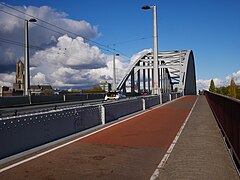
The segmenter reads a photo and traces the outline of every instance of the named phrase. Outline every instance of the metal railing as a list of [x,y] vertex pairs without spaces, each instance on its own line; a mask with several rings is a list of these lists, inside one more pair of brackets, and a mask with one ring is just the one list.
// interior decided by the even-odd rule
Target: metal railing
[[220,127],[227,145],[229,149],[233,159],[235,162],[238,169],[240,168],[240,100],[221,95],[205,91],[204,94],[205,95],[218,123]]

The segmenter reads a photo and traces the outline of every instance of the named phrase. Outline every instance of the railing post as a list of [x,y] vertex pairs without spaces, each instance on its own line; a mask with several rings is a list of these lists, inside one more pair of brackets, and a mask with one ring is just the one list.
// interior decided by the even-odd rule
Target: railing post
[[146,99],[142,99],[143,109],[144,111],[146,109],[145,100]]
[[171,95],[169,92],[169,101],[171,101],[172,100]]
[[101,115],[102,126],[103,125],[105,124],[105,108],[102,104],[100,107]]
[[31,99],[31,95],[27,96],[29,97],[29,104],[31,105],[32,104]]
[[160,100],[160,104],[162,104],[163,100],[162,102],[162,94],[161,92],[159,96]]
[[63,95],[63,100],[65,103],[66,99],[66,95]]

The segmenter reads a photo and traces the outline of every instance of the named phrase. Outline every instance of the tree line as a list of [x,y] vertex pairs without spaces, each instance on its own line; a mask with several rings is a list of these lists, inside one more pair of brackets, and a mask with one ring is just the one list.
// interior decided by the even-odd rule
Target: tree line
[[235,98],[240,99],[240,86],[237,86],[234,80],[235,79],[231,79],[230,85],[228,86],[224,86],[217,88],[215,86],[213,79],[210,82],[210,84],[209,91],[212,92],[224,95]]

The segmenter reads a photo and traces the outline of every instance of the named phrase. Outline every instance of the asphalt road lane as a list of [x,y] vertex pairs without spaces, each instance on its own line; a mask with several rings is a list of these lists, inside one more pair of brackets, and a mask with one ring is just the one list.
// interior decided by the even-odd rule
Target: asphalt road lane
[[0,175],[0,179],[97,179],[149,179],[166,152],[189,113],[197,97],[195,96],[187,96],[165,105],[147,112],[139,116],[137,116],[117,125],[99,132],[62,148],[35,159],[8,170],[1,173]]

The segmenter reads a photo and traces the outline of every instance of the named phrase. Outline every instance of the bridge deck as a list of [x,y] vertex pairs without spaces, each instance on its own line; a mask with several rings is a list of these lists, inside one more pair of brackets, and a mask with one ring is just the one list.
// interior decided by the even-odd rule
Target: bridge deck
[[[101,179],[149,179],[154,173],[159,175],[160,179],[193,179],[197,177],[201,179],[237,179],[239,178],[233,166],[216,123],[204,96],[200,96],[189,118],[187,118],[195,101],[197,96],[187,96],[160,107],[148,111],[140,115],[122,121],[116,125],[107,128],[89,136],[81,138],[73,143],[62,147],[38,157],[34,154],[32,159],[2,172],[0,175],[0,179]],[[187,119],[187,123],[164,167],[157,168],[161,161],[166,155],[166,151],[170,152],[169,147],[182,126]],[[9,164],[4,167],[9,167]],[[1,166],[1,170],[4,166]]]

